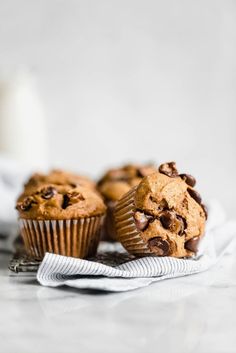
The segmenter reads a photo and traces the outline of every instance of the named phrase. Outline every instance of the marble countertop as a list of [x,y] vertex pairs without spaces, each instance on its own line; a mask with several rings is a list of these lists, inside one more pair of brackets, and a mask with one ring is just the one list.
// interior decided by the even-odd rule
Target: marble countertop
[[236,353],[236,259],[232,255],[224,257],[217,266],[210,271],[187,277],[168,280],[154,284],[144,289],[123,293],[91,293],[68,288],[54,289],[40,286],[33,275],[16,275],[9,272],[7,268],[9,256],[0,254],[0,353],[72,353],[76,352],[87,353],[109,353],[114,352],[121,353],[141,352],[190,353]]

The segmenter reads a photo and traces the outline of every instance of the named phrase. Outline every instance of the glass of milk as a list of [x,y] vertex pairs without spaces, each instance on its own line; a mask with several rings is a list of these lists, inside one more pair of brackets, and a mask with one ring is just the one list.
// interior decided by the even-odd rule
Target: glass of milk
[[40,169],[47,167],[48,163],[47,138],[45,116],[41,100],[38,93],[34,78],[29,72],[21,72],[6,80],[0,80],[0,154],[17,162],[21,163],[25,166]]

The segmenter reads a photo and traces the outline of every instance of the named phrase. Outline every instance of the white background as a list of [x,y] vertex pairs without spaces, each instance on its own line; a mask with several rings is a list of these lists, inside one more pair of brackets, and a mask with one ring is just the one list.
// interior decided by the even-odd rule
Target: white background
[[126,161],[156,161],[177,160],[180,170],[192,173],[198,180],[198,188],[206,198],[216,198],[222,201],[230,215],[236,214],[236,207],[234,203],[236,167],[235,153],[236,99],[236,2],[225,0],[220,1],[210,0],[191,1],[173,0],[168,1],[131,0],[107,1],[71,0],[67,1],[45,0],[36,1],[28,0],[0,0],[0,71],[7,72],[29,67],[36,75],[40,94],[44,104],[47,117],[50,162],[54,165],[85,172],[95,176],[100,174],[106,166],[116,165]]

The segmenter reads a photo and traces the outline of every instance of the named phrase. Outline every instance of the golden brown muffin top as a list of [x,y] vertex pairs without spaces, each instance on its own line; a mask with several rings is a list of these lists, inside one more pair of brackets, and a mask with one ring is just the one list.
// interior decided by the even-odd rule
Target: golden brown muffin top
[[152,165],[129,164],[122,167],[108,170],[104,176],[98,181],[97,186],[98,190],[107,201],[118,201],[126,192],[130,190],[130,188],[139,184],[142,178],[158,170]]
[[158,255],[168,255],[180,257],[189,256],[193,255],[197,250],[198,243],[204,232],[207,215],[206,208],[202,203],[201,198],[197,191],[193,188],[196,182],[194,178],[187,174],[180,174],[179,176],[174,162],[162,164],[159,168],[159,172],[154,173],[146,177],[141,181],[136,190],[134,203],[135,207],[134,217],[137,228],[142,232],[142,236],[145,242],[147,242],[152,250],[162,252]]
[[94,216],[102,215],[105,213],[106,207],[101,197],[97,193],[90,189],[82,186],[78,186],[73,188],[71,186],[65,185],[45,184],[47,185],[41,185],[29,195],[26,196],[19,201],[17,203],[16,207],[19,213],[20,218],[40,220],[56,220],[75,219]]
[[47,174],[38,173],[34,173],[27,181],[24,186],[24,190],[23,191],[18,198],[17,201],[21,201],[27,196],[35,192],[42,185],[52,184],[57,185],[67,185],[73,188],[73,187],[80,186],[87,187],[95,191],[96,190],[96,186],[95,182],[88,178],[89,177],[79,175],[61,170],[54,169]]
[[78,175],[74,173],[69,172],[57,169],[53,169],[55,170],[52,170],[47,174],[36,173],[31,176],[28,181],[24,184],[25,189],[39,187],[37,186],[45,184],[66,185],[70,185],[71,187],[82,186],[87,187],[93,189],[95,189],[95,182],[94,182],[89,178],[85,176]]

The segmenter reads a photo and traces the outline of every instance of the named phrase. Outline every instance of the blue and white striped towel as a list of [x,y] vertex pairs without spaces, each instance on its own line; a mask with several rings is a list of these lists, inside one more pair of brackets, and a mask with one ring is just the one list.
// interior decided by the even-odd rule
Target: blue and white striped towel
[[216,202],[212,202],[209,207],[210,211],[206,234],[202,243],[197,257],[193,259],[179,259],[168,257],[146,257],[130,261],[114,267],[109,266],[101,263],[57,255],[49,253],[46,254],[39,268],[37,275],[37,279],[41,285],[45,286],[56,287],[64,285],[81,289],[90,289],[119,292],[131,290],[143,287],[155,282],[169,278],[184,276],[193,274],[208,270],[211,267],[227,252],[233,252],[236,242],[236,221],[225,221],[225,215],[220,205]]

